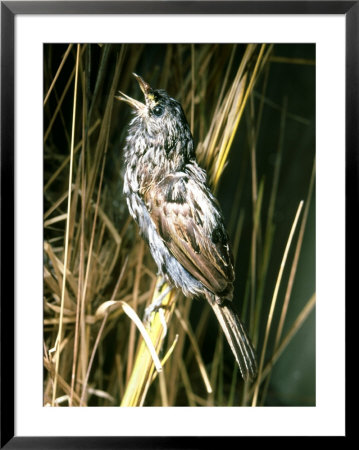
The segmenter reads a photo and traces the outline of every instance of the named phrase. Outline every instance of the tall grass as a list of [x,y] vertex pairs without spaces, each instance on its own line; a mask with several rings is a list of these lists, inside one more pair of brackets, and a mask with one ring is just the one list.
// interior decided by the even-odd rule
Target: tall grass
[[[305,231],[311,212],[315,175],[313,143],[308,152],[314,166],[311,171],[303,163],[299,199],[288,190],[288,204],[296,206],[284,210],[285,219],[282,233],[276,232],[279,193],[283,199],[282,162],[290,159],[292,148],[286,148],[285,139],[289,120],[301,127],[310,128],[310,120],[289,109],[290,97],[279,100],[268,96],[273,84],[270,74],[272,64],[306,66],[314,62],[301,58],[276,56],[276,45],[245,45],[74,45],[45,45],[44,51],[44,404],[55,406],[102,406],[177,405],[198,406],[265,405],[276,365],[285,354],[285,350],[315,306],[315,282],[309,283],[312,291],[304,303],[291,305],[300,284],[295,282],[302,250],[308,235]],[[130,112],[127,106],[114,100],[118,89],[140,100],[142,95],[132,75],[134,71],[155,87],[161,87],[181,101],[195,138],[197,158],[200,164],[207,169],[209,181],[222,202],[238,270],[234,300],[255,343],[260,368],[258,378],[253,385],[245,385],[240,379],[237,368],[206,302],[184,299],[181,293],[172,290],[165,295],[162,309],[152,315],[149,324],[142,324],[144,309],[167,288],[156,275],[156,267],[128,212],[122,192],[123,163],[122,152]],[[277,148],[274,154],[274,165],[264,169],[260,143],[263,139],[263,121],[266,111],[279,111],[276,130]]]

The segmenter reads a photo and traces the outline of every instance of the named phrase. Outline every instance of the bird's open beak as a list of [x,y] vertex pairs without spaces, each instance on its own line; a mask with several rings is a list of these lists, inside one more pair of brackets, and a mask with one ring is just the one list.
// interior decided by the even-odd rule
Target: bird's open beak
[[[132,98],[120,91],[119,90],[120,96],[119,96],[114,97],[117,99],[125,102],[135,109],[140,110],[144,109],[145,108],[145,104],[138,101]],[[140,76],[135,73],[133,73],[134,76],[139,84],[140,87],[142,91],[145,96],[146,99],[152,90],[149,84],[144,81]]]
[[148,95],[152,90],[149,84],[143,80],[141,76],[140,76],[135,73],[133,73],[134,76],[139,84],[140,87],[142,91],[146,98]]

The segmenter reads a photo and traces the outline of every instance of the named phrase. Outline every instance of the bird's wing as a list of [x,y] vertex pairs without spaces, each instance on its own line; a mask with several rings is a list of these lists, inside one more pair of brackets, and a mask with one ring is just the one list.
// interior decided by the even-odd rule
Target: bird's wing
[[232,283],[234,279],[234,272],[231,252],[228,243],[228,239],[219,208],[208,188],[185,174],[179,175],[168,175],[159,183],[149,189],[143,196],[150,215],[156,227],[159,234],[172,254],[190,274],[203,283],[203,285],[213,293],[220,296],[231,295]]

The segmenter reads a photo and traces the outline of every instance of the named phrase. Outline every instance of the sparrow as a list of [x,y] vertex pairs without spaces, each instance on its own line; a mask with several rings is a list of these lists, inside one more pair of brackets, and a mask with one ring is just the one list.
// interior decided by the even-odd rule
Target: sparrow
[[212,308],[222,329],[237,362],[242,376],[245,381],[253,380],[257,373],[256,357],[249,337],[233,305],[233,284],[235,276],[233,258],[221,208],[208,185],[206,172],[197,163],[192,135],[181,104],[162,89],[154,89],[138,75],[133,73],[144,95],[144,103],[132,98],[121,92],[117,99],[127,103],[133,108],[134,116],[129,124],[124,153],[125,168],[123,192],[126,198],[129,212],[138,225],[141,235],[148,245],[153,258],[157,265],[159,273],[170,286],[180,289],[187,298],[205,298]]

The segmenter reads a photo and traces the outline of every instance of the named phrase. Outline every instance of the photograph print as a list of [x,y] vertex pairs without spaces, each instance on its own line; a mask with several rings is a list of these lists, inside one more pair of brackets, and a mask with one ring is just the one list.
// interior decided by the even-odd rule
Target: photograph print
[[316,406],[315,279],[315,94],[316,44],[209,44],[123,44],[71,43],[43,45],[43,159],[44,163],[43,282],[43,405],[55,407],[103,406]]

